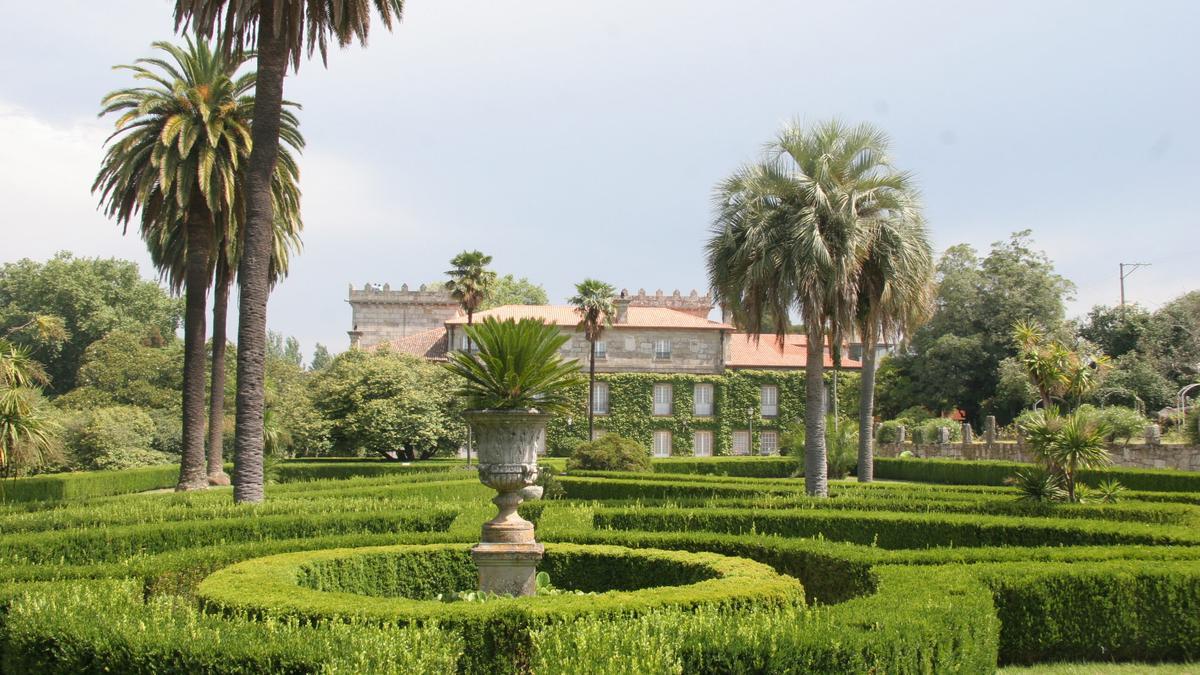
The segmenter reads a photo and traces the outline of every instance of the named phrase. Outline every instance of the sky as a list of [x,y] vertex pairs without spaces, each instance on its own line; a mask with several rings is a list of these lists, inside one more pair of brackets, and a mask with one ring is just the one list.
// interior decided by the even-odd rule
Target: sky
[[[755,157],[784,124],[833,118],[874,123],[890,134],[894,163],[916,175],[937,250],[965,241],[984,253],[991,243],[1025,228],[1078,288],[1068,313],[1119,301],[1118,263],[1151,263],[1126,279],[1126,298],[1152,309],[1200,285],[1200,218],[1192,200],[1200,191],[1200,2],[854,0],[845,2],[665,0],[578,1],[408,0],[403,21],[391,34],[375,25],[367,48],[355,46],[304,62],[285,82],[285,96],[301,104],[304,251],[269,303],[269,328],[299,338],[307,355],[318,341],[339,352],[348,346],[348,285],[419,283],[440,279],[454,254],[469,247],[494,255],[494,269],[542,283],[554,302],[563,302],[583,277],[600,278],[622,289],[706,290],[702,249],[711,223],[713,185]],[[148,278],[154,274],[140,239],[98,213],[90,188],[113,120],[97,118],[101,96],[132,81],[110,67],[152,55],[151,41],[175,39],[170,0],[66,0],[36,3],[0,0],[0,262],[46,258],[58,251],[136,259]]]

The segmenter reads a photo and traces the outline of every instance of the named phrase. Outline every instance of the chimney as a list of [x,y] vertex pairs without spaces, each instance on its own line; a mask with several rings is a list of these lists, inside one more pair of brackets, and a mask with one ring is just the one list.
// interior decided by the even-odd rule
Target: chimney
[[630,304],[630,300],[626,289],[622,289],[618,297],[614,300],[614,304],[616,311],[615,324],[626,324],[628,321],[628,311]]

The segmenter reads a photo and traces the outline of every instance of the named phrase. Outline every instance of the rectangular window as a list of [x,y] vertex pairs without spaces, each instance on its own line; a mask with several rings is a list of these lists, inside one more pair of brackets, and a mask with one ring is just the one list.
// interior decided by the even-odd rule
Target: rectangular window
[[774,455],[778,454],[778,432],[774,431],[767,431],[765,430],[760,433],[760,454],[765,455]]
[[663,430],[655,430],[653,437],[653,453],[655,457],[669,457],[671,453],[671,432]]
[[653,414],[659,416],[672,415],[672,385],[668,384],[654,384],[654,403]]
[[713,384],[700,383],[695,385],[694,392],[694,415],[699,416],[713,416]]
[[609,385],[605,382],[595,382],[593,392],[593,413],[598,414],[608,414],[609,410]]
[[762,385],[760,393],[760,412],[763,417],[774,417],[778,415],[778,388],[774,385]]
[[750,435],[749,431],[734,431],[732,439],[732,455],[750,455]]
[[607,354],[605,341],[595,341],[595,359],[605,359]]
[[669,360],[671,357],[671,340],[657,340],[655,343],[655,360]]
[[702,457],[712,456],[712,442],[713,436],[711,431],[696,431],[694,434],[693,451],[695,456]]

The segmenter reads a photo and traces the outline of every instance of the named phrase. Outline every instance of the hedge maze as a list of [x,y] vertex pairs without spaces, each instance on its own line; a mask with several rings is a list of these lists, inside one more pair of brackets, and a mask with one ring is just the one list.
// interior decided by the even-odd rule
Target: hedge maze
[[649,473],[577,472],[557,476],[566,498],[522,505],[548,549],[543,566],[558,592],[533,598],[446,602],[437,595],[474,588],[474,570],[467,550],[491,511],[490,491],[454,463],[429,464],[416,471],[374,463],[333,461],[288,467],[288,482],[270,486],[265,505],[234,508],[227,494],[100,494],[70,487],[0,504],[0,673],[89,673],[533,672],[538,673],[990,673],[999,665],[1055,662],[1189,662],[1200,659],[1200,488],[1188,474],[1112,471],[1132,488],[1119,502],[1047,505],[1018,501],[1014,490],[995,484],[996,469],[987,463],[880,462],[876,476],[903,474],[905,482],[833,482],[826,501],[806,497],[786,458],[664,459]]

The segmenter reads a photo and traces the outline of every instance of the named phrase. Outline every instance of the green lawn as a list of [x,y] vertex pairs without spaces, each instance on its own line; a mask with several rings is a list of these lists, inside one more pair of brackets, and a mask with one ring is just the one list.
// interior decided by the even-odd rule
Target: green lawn
[[1200,664],[1168,664],[1156,665],[1140,663],[1111,664],[1107,663],[1083,663],[1081,664],[1046,664],[1030,667],[1011,667],[999,669],[998,675],[1139,675],[1143,673],[1151,673],[1155,675],[1200,675]]

